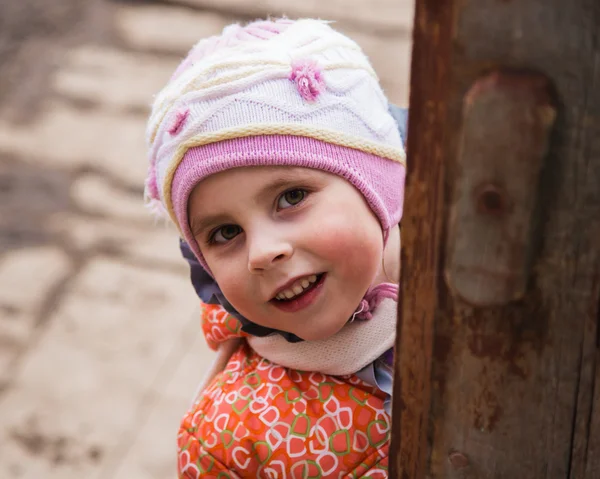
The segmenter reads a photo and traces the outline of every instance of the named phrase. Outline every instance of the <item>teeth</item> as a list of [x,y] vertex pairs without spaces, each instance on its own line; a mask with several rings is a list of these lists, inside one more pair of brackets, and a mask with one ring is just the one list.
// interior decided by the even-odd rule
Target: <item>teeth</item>
[[292,287],[293,292],[297,295],[301,293],[304,289],[301,284],[300,285],[296,285]]
[[307,278],[305,278],[295,283],[289,288],[281,292],[276,295],[276,299],[281,300],[290,299],[300,294],[313,283],[315,283],[317,279],[317,275],[312,275]]

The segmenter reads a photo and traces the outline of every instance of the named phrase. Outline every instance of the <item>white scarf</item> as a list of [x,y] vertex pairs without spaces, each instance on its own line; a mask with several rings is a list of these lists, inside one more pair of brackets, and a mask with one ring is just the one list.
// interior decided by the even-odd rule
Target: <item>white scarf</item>
[[319,372],[330,375],[349,375],[357,372],[375,360],[395,344],[397,311],[397,302],[387,298],[382,300],[374,312],[372,319],[364,321],[356,321],[346,324],[338,333],[324,340],[306,341],[291,343],[276,333],[266,337],[247,337],[248,343],[258,354],[272,362],[281,366],[298,370]]

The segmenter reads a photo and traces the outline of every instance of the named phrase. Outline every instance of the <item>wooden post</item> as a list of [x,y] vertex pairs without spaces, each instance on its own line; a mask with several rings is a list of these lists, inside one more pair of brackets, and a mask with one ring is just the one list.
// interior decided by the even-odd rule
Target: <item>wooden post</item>
[[600,479],[600,85],[600,2],[596,0],[416,0],[408,139],[408,173],[403,224],[402,277],[394,391],[391,477],[406,479],[463,478]]

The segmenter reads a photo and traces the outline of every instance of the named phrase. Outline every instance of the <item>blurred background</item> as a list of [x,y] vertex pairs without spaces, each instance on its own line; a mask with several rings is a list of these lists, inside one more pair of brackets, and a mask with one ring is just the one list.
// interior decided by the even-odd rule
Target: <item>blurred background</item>
[[412,0],[120,0],[0,0],[0,478],[74,478],[165,479],[175,477],[176,434],[179,423],[212,356],[200,332],[197,298],[189,282],[187,268],[179,254],[175,230],[163,224],[155,224],[143,206],[143,183],[147,165],[144,138],[145,122],[152,99],[193,44],[201,38],[216,34],[230,22],[245,22],[266,16],[315,17],[337,21],[335,27],[355,39],[371,58],[389,98],[396,104],[407,105],[413,8]]

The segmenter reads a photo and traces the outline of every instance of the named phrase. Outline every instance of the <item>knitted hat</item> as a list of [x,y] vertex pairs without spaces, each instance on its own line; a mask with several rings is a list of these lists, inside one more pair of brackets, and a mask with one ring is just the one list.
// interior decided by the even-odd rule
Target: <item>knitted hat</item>
[[320,169],[343,177],[360,191],[381,223],[385,239],[390,228],[399,223],[402,214],[405,154],[396,123],[388,110],[388,104],[369,61],[355,42],[332,29],[326,22],[307,19],[295,21],[281,19],[274,21],[258,21],[243,27],[236,25],[227,26],[221,35],[200,41],[191,51],[164,89],[157,95],[148,124],[147,134],[150,150],[150,165],[146,188],[146,197],[150,203],[167,212],[198,259],[209,272],[189,227],[187,203],[192,190],[207,176],[232,168],[246,166],[286,165]]

